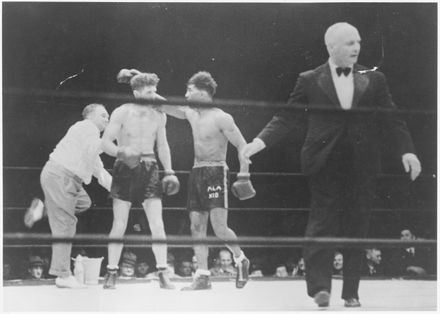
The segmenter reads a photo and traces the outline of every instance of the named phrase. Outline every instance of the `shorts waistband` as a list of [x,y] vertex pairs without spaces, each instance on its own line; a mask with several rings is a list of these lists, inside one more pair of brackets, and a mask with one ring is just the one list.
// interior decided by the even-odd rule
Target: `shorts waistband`
[[140,161],[146,161],[157,162],[156,159],[156,158],[155,154],[142,154],[140,159],[142,160]]
[[60,164],[53,160],[48,160],[46,164],[47,165],[60,171],[66,175],[72,178],[76,181],[81,184],[83,183],[83,181],[80,177],[76,175],[71,171],[66,168]]
[[226,161],[198,161],[196,160],[195,159],[193,168],[208,167],[216,167],[220,166],[223,167],[228,168]]

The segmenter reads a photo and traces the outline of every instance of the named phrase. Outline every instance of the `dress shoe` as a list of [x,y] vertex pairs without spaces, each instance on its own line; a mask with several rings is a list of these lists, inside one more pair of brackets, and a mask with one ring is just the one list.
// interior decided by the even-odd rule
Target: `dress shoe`
[[327,291],[323,290],[318,292],[314,295],[314,302],[320,307],[328,307],[329,305],[330,297],[330,293]]
[[358,299],[354,298],[347,298],[349,299],[345,299],[344,307],[360,307],[361,305]]
[[31,228],[35,223],[36,222],[42,219],[44,214],[44,206],[43,202],[39,199],[38,198],[34,198],[31,203],[31,204],[27,209],[24,216],[24,223],[26,227]]

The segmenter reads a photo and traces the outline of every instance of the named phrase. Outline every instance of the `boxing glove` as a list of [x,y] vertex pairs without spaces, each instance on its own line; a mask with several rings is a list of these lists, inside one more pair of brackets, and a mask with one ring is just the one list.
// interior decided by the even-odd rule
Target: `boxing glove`
[[180,184],[178,178],[173,174],[176,174],[172,170],[170,171],[165,171],[165,175],[163,179],[162,180],[162,186],[163,192],[167,195],[173,195],[178,193],[180,188]]
[[120,147],[117,153],[117,159],[119,159],[123,161],[130,169],[134,169],[135,168],[140,164],[140,160],[141,154],[138,150],[131,147]]
[[251,181],[250,180],[250,174],[248,173],[238,173],[237,176],[237,181],[232,185],[231,190],[234,196],[241,200],[246,200],[252,198],[256,195],[256,192],[252,185]]
[[129,84],[132,77],[136,75],[141,73],[141,72],[135,69],[121,69],[119,73],[117,75],[117,81],[118,83],[122,83]]

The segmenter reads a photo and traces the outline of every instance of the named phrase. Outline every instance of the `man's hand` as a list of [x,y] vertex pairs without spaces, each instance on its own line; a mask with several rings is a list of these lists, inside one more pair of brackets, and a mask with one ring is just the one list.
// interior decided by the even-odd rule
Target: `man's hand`
[[266,147],[265,143],[260,139],[259,138],[255,138],[251,143],[246,144],[240,152],[241,157],[248,163],[251,164],[251,162],[250,157],[251,157]]
[[405,153],[407,154],[402,155],[402,161],[404,168],[407,173],[410,172],[410,176],[413,181],[418,177],[421,171],[421,166],[420,162],[415,154],[409,153]]

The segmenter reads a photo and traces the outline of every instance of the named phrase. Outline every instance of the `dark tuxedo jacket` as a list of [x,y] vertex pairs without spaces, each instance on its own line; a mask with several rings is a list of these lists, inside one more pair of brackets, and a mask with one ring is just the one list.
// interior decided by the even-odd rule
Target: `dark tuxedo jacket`
[[436,257],[436,252],[429,249],[421,248],[415,248],[415,254],[411,255],[409,252],[402,248],[393,250],[388,253],[387,262],[386,264],[388,273],[399,276],[410,275],[406,270],[408,266],[416,266],[421,267],[430,274],[435,273]]
[[[301,153],[302,172],[307,175],[315,174],[325,165],[331,151],[342,136],[352,144],[354,155],[354,165],[357,169],[369,174],[374,175],[380,171],[380,141],[384,132],[390,132],[399,154],[415,152],[412,140],[405,122],[397,116],[376,114],[347,114],[284,110],[274,116],[258,136],[269,147],[277,142],[294,129],[299,133],[299,129],[305,128],[305,140]],[[295,87],[288,101],[288,106],[305,106],[309,108],[316,106],[323,106],[337,108],[341,108],[331,74],[329,64],[325,63],[317,68],[300,74]],[[354,92],[352,104],[352,108],[382,108],[395,109],[386,81],[384,74],[377,71],[370,71],[362,74],[358,71],[367,69],[355,63],[353,70],[354,82]]]
[[384,271],[382,265],[374,265],[374,273],[371,273],[369,268],[367,260],[365,259],[362,264],[361,272],[361,276],[373,277],[378,276],[384,276]]

